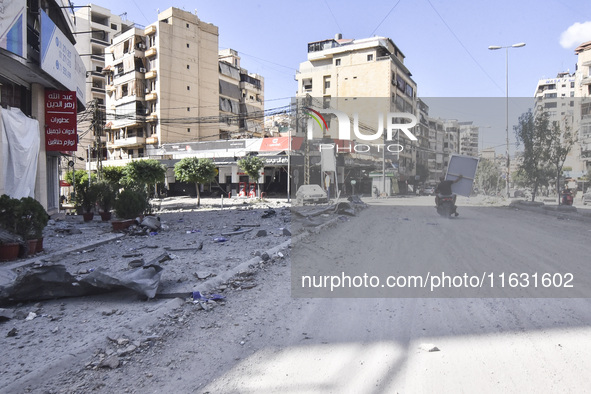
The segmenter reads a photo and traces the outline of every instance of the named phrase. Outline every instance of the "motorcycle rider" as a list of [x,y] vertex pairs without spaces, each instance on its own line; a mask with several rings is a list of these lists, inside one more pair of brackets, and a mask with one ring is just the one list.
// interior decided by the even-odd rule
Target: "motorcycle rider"
[[435,197],[436,207],[439,206],[439,195],[452,195],[453,201],[453,207],[454,211],[453,212],[456,217],[460,214],[457,211],[456,200],[457,196],[452,192],[452,185],[458,182],[464,177],[461,173],[458,178],[453,181],[449,180],[445,180],[443,176],[439,178],[441,182],[437,186],[435,190]]

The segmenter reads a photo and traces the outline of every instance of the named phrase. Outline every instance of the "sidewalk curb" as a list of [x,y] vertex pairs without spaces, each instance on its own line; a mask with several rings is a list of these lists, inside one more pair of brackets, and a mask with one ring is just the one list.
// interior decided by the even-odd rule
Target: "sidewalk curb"
[[591,223],[591,215],[587,215],[583,214],[577,210],[573,212],[564,211],[560,211],[557,206],[547,206],[542,203],[538,204],[535,206],[530,205],[523,201],[514,201],[510,205],[506,206],[511,209],[523,210],[542,214],[564,219],[566,218],[572,220],[583,221],[581,222]]
[[9,269],[11,270],[17,268],[29,265],[39,264],[43,264],[44,262],[57,260],[71,253],[75,253],[81,251],[100,246],[110,242],[112,242],[124,237],[127,234],[119,233],[111,233],[99,241],[95,241],[65,250],[49,254],[37,256],[13,262],[9,264],[3,264],[2,268]]

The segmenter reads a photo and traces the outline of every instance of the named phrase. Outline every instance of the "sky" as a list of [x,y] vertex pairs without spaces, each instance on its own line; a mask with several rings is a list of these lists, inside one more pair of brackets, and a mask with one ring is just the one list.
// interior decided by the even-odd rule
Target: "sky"
[[[509,97],[533,97],[538,80],[542,78],[554,78],[558,72],[574,72],[577,59],[573,49],[583,42],[591,40],[591,5],[588,0],[501,0],[489,1],[467,0],[380,0],[376,1],[326,0],[275,1],[151,0],[96,0],[95,4],[111,10],[115,14],[127,13],[127,19],[144,26],[156,22],[158,12],[173,7],[196,13],[201,20],[219,26],[219,49],[228,48],[236,49],[241,57],[241,67],[264,76],[266,109],[278,107],[295,94],[297,87],[295,75],[300,63],[307,60],[307,43],[332,38],[339,32],[346,38],[360,39],[377,35],[391,38],[406,57],[404,62],[416,83],[418,97],[467,97],[506,98],[506,56],[508,60]],[[498,125],[486,125],[489,135],[482,138],[487,145],[505,141],[505,119],[500,131]],[[523,42],[525,47],[489,51],[490,45],[507,46]]]

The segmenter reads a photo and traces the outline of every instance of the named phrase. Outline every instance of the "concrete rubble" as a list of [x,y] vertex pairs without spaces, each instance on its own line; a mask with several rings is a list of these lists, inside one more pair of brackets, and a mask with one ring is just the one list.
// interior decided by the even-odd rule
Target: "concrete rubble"
[[[5,373],[0,375],[0,384],[8,390],[19,390],[40,384],[59,370],[79,365],[87,370],[119,369],[139,357],[147,357],[164,338],[174,336],[174,329],[183,327],[193,313],[210,313],[232,301],[232,293],[257,289],[257,273],[272,264],[288,264],[291,239],[304,233],[306,228],[294,229],[292,223],[294,212],[284,200],[258,202],[236,201],[233,206],[226,201],[223,211],[206,203],[197,211],[189,201],[180,200],[173,209],[163,210],[139,220],[124,233],[113,233],[110,223],[100,221],[100,216],[85,224],[79,216],[56,215],[44,231],[44,251],[28,258],[0,264],[0,328],[6,362],[1,363]],[[318,223],[325,223],[338,218],[333,205],[325,216],[318,218]],[[10,364],[7,360],[20,358],[23,364]],[[134,277],[136,273],[151,271],[151,275]],[[98,335],[106,330],[115,332],[106,337]],[[297,209],[325,209],[311,206]],[[224,243],[215,241],[224,237]]]

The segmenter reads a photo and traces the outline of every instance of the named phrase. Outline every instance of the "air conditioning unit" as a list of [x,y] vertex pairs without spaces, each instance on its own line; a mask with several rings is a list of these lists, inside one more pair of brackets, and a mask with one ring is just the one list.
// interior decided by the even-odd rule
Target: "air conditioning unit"
[[147,69],[146,71],[146,68],[141,68],[138,70],[142,73],[146,73]]
[[147,48],[146,47],[144,43],[139,43],[138,46],[138,48],[143,49]]
[[145,88],[145,93],[150,93],[151,89],[150,91],[150,88]]

